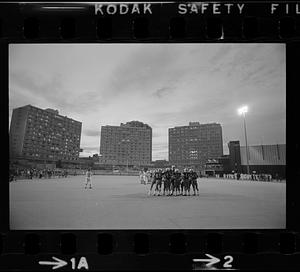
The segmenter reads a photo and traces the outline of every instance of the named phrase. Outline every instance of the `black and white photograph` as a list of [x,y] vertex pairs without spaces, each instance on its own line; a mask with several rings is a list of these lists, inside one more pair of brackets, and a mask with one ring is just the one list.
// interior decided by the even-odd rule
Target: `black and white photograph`
[[279,43],[138,43],[73,44],[20,43],[9,45],[9,218],[11,230],[181,229],[286,229],[286,45]]

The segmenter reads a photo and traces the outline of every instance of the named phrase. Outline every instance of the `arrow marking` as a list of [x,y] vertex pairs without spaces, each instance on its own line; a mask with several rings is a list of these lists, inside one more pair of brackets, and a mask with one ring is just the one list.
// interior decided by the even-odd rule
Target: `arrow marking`
[[204,254],[208,257],[210,258],[208,259],[193,259],[194,262],[209,262],[205,265],[207,266],[210,266],[219,262],[220,262],[220,259],[213,256],[209,254]]
[[51,258],[54,260],[55,260],[55,262],[51,261],[39,261],[39,264],[42,265],[53,265],[52,269],[54,269],[52,270],[60,268],[62,267],[68,264],[67,263],[67,262],[58,258],[54,257]]

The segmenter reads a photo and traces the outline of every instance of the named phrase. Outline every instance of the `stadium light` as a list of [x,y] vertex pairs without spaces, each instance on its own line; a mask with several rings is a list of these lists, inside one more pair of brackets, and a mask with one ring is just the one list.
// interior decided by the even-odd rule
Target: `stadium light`
[[238,114],[241,115],[245,115],[248,111],[248,106],[242,106],[242,107],[238,109]]
[[247,111],[248,113],[248,106],[244,105],[246,106],[243,106],[238,109],[238,113],[239,115],[243,115],[244,123],[244,132],[245,136],[246,150],[247,166],[247,174],[250,174],[249,159],[249,153],[247,137],[246,122],[246,116],[245,118]]

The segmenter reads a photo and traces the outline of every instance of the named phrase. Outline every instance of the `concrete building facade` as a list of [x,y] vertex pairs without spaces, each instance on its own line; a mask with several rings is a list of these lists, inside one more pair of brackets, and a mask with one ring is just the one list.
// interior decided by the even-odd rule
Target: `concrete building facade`
[[27,105],[13,110],[9,134],[10,160],[22,159],[49,162],[63,161],[68,162],[76,162],[79,158],[82,123],[73,119],[69,118],[65,116],[61,116],[57,110],[49,109],[44,110],[31,105]]
[[200,170],[204,169],[206,161],[210,158],[215,158],[223,155],[223,150],[222,129],[221,125],[217,123],[201,124],[198,122],[190,122],[188,126],[184,126],[169,128],[169,162],[177,166],[191,166],[195,168]]
[[138,121],[131,121],[124,124],[122,123],[118,126],[111,126],[109,125],[101,127],[100,149],[100,153],[101,163],[106,164],[114,165],[141,166],[150,166],[152,159],[152,128],[148,125]]

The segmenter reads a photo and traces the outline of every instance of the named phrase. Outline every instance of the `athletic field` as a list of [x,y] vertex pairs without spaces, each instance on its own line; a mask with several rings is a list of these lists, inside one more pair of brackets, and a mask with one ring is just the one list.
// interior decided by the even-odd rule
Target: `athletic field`
[[10,183],[10,219],[11,229],[96,229],[183,229],[249,228],[285,228],[286,214],[286,184],[282,183],[228,180],[210,178],[197,179],[200,192],[200,196],[147,196],[150,185],[140,184],[138,176],[106,176],[100,175],[92,177],[93,189],[84,189],[85,176],[79,176],[64,178],[19,181]]

